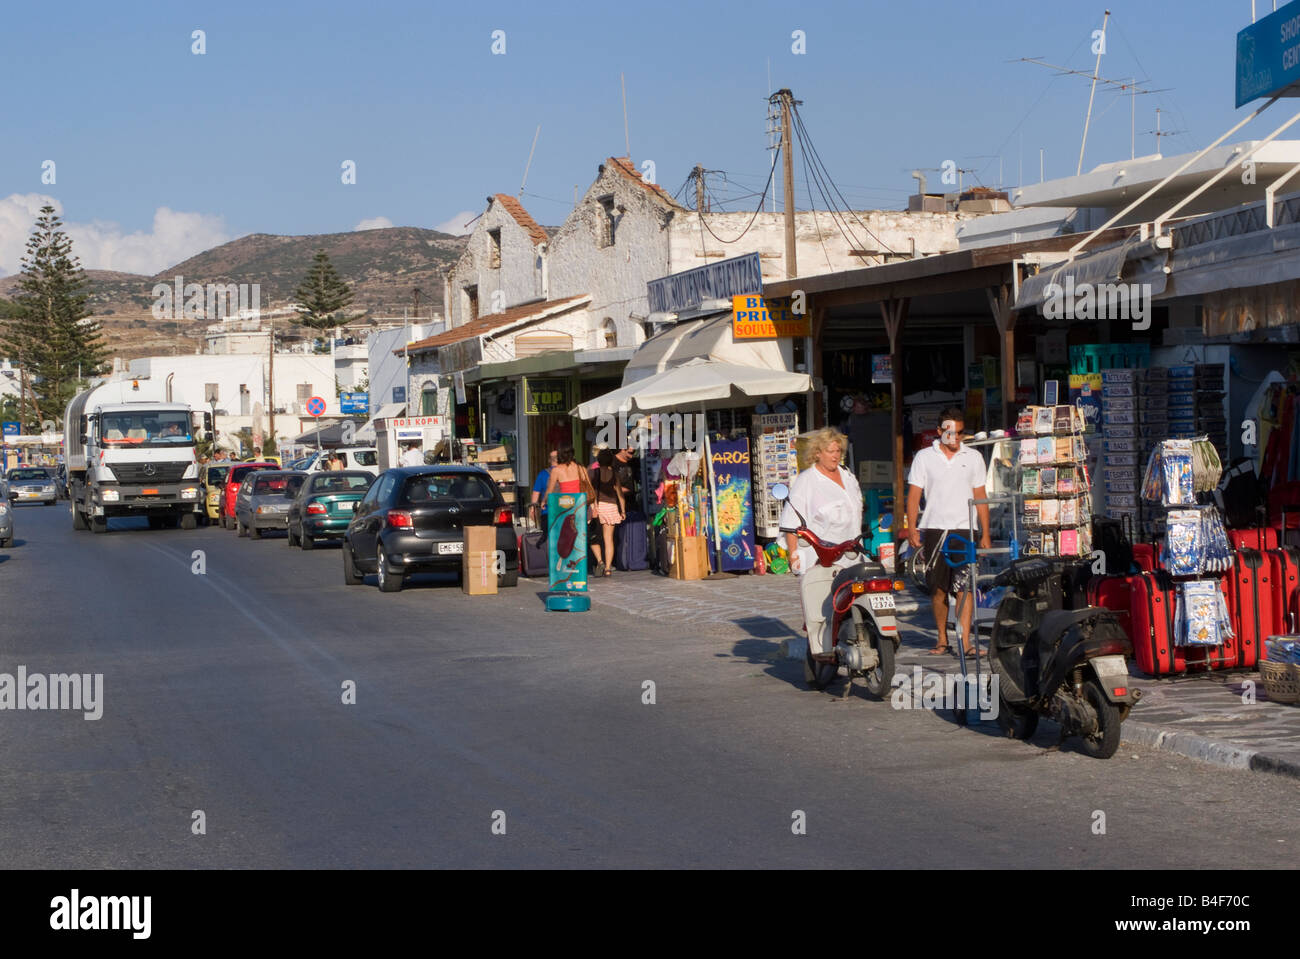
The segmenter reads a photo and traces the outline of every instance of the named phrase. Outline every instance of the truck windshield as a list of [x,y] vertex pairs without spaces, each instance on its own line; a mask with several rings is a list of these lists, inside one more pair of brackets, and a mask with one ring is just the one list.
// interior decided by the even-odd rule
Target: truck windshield
[[100,435],[103,445],[111,447],[155,447],[193,444],[193,438],[190,432],[189,414],[182,410],[160,411],[103,413],[100,418]]

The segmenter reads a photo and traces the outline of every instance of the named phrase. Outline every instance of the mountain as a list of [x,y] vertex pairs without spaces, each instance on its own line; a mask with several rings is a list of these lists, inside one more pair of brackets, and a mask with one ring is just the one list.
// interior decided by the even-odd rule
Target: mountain
[[[355,292],[351,310],[367,310],[374,315],[399,317],[413,306],[412,289],[421,288],[420,313],[441,308],[443,275],[463,251],[467,238],[414,227],[391,228],[308,236],[247,235],[189,258],[153,276],[87,269],[91,310],[104,329],[110,352],[127,358],[164,353],[192,353],[202,345],[202,333],[210,321],[162,321],[152,317],[153,287],[160,282],[172,286],[179,275],[185,284],[258,284],[263,309],[290,303],[317,250],[324,249],[343,279],[351,283]],[[16,291],[18,276],[0,277],[0,298],[12,299]]]

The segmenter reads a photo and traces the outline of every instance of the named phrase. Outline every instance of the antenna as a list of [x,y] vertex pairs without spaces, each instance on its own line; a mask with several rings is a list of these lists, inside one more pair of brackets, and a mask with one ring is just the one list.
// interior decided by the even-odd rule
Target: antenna
[[536,145],[540,133],[541,125],[540,123],[535,132],[534,140],[533,140],[519,192],[519,196],[522,197],[527,178],[533,157]]
[[625,142],[626,156],[631,160],[630,141],[628,123],[628,118],[626,96],[626,90],[624,74],[620,72],[620,79],[622,91],[622,97],[625,128]]
[[1132,97],[1131,112],[1131,154],[1135,155],[1135,95],[1165,92],[1173,88],[1150,89],[1142,87],[1134,79],[1117,80],[1099,76],[1100,59],[1105,49],[1105,40],[1110,11],[1106,9],[1094,71],[1089,72],[1081,71],[1048,62],[1038,57],[1025,57],[1008,62],[1023,62],[1036,64],[1056,71],[1058,76],[1077,76],[1087,78],[1091,83],[1090,92],[1076,174],[1081,174],[1096,88],[1098,84],[1115,89],[1122,94],[1126,92]]
[[1162,110],[1156,107],[1156,130],[1143,131],[1146,134],[1153,134],[1156,139],[1156,154],[1163,155],[1160,143],[1161,137],[1167,137],[1181,134],[1185,132],[1180,130],[1161,130],[1161,116]]

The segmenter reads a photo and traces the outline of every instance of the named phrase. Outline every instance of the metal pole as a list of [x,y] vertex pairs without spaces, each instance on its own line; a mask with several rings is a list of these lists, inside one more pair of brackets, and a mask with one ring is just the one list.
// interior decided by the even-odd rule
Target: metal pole
[[1106,9],[1101,34],[1101,43],[1099,47],[1090,91],[1090,95],[1081,145],[1076,175],[1081,174],[1084,154],[1099,71],[1100,60],[1105,48],[1105,33],[1110,11]]

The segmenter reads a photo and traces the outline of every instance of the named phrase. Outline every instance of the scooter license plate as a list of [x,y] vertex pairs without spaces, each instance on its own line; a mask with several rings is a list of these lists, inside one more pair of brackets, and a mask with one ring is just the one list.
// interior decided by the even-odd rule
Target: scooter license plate
[[895,610],[895,605],[894,597],[889,594],[874,594],[869,596],[870,606],[871,610]]

